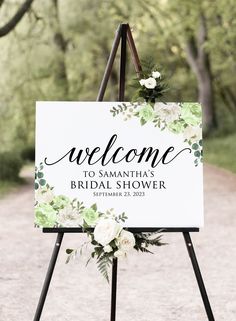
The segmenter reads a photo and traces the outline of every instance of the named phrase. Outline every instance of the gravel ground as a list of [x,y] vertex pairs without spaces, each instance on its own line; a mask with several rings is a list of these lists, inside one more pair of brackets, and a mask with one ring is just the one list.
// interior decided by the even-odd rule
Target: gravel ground
[[[135,253],[125,260],[119,262],[118,281],[117,314],[117,321],[196,321],[207,320],[197,285],[183,239],[182,234],[164,234],[164,240],[170,244],[156,250],[154,255]],[[26,172],[28,184],[15,191],[0,201],[0,253],[1,257],[0,270],[0,321],[32,321],[56,234],[44,234],[39,230],[33,228],[33,178]],[[216,321],[236,321],[236,315],[236,212],[236,175],[206,164],[205,169],[205,228],[199,233],[191,234],[214,313]],[[109,321],[110,305],[110,288],[99,274],[94,264],[90,264],[86,269],[82,263],[75,262],[69,265],[64,265],[66,257],[65,252],[66,247],[77,247],[83,240],[84,235],[65,235],[62,247],[42,316],[41,321],[73,321],[78,320]]]

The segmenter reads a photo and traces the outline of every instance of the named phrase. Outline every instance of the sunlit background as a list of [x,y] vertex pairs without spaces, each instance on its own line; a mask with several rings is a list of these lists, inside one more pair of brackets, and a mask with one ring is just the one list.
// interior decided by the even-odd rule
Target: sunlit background
[[[43,235],[33,228],[33,182],[35,118],[35,100],[95,100],[103,74],[117,26],[121,23],[129,22],[141,61],[152,58],[165,77],[170,88],[164,97],[164,101],[198,101],[202,103],[204,119],[204,141],[205,229],[193,236],[215,314],[217,320],[225,321],[234,320],[236,313],[235,297],[236,243],[235,237],[236,161],[236,61],[235,57],[236,43],[236,0],[117,0],[0,0],[0,211],[1,241],[0,254],[1,259],[0,272],[0,319],[5,321],[20,320],[32,320],[55,235]],[[196,321],[205,320],[205,314],[181,234],[166,233],[164,239],[169,245],[156,250],[156,256],[140,256],[132,254],[129,263],[119,263],[118,320],[187,320]],[[48,320],[75,320],[79,317],[89,320],[107,320],[110,301],[110,290],[104,283],[93,264],[86,268],[75,265],[65,267],[65,254],[62,253],[45,311]],[[112,73],[105,100],[117,100],[119,53]],[[126,101],[131,100],[135,90],[129,85],[137,75],[129,59],[127,71]],[[66,235],[63,253],[66,247],[77,247],[81,235]]]

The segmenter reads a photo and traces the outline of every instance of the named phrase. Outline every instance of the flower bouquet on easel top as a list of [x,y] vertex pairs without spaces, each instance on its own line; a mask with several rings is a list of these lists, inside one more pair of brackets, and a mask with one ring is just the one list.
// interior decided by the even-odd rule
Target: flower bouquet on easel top
[[136,78],[131,85],[132,87],[136,89],[135,93],[131,101],[141,102],[145,101],[147,103],[155,104],[158,100],[162,100],[161,99],[168,90],[168,86],[165,82],[165,78],[157,65],[152,62],[152,60],[142,61],[142,70],[139,75],[139,78]]
[[122,103],[117,106],[113,106],[110,111],[114,117],[120,114],[123,115],[125,122],[134,117],[139,118],[141,126],[151,123],[162,131],[167,130],[174,134],[183,136],[183,141],[187,143],[191,148],[193,153],[195,166],[198,166],[199,162],[203,162],[202,139],[202,113],[200,104],[195,102],[180,103],[166,103],[160,100],[168,89],[167,85],[162,74],[158,69],[155,64],[149,62],[144,64],[144,69],[140,74],[140,78],[136,78],[134,84],[132,85],[136,90],[134,97],[130,103]]

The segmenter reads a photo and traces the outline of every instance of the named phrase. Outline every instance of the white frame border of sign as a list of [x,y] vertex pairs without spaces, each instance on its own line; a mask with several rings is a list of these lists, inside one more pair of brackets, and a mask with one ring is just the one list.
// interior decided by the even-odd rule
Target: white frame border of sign
[[[201,135],[192,142],[188,142],[183,134],[170,131],[167,126],[160,129],[152,119],[145,125],[140,124],[140,116],[125,121],[122,111],[115,118],[112,114],[113,109],[118,110],[131,103],[107,102],[37,102],[36,133],[36,177],[35,182],[36,188],[35,223],[37,227],[66,228],[79,228],[81,211],[75,204],[83,204],[87,209],[93,204],[99,212],[104,213],[109,209],[114,208],[114,213],[125,213],[127,222],[124,226],[131,228],[138,228],[144,231],[148,228],[158,229],[163,228],[198,228],[203,226],[203,197],[202,162],[195,156],[196,150],[191,147],[196,145],[200,156],[199,145],[193,142],[201,139]],[[171,108],[179,113],[186,110],[189,119],[190,108],[196,107],[201,116],[201,106],[195,103],[157,103],[154,108]],[[150,106],[140,103],[132,106],[135,115]],[[201,129],[201,117],[197,118],[200,127],[190,126],[185,128]],[[84,133],[92,126],[89,137],[84,140]],[[67,213],[70,208],[77,212],[72,216]],[[123,159],[131,152],[133,152],[129,161]],[[118,161],[113,159],[113,153],[115,156],[119,150]],[[90,160],[97,148],[99,152]],[[47,209],[48,218],[44,213]],[[53,124],[56,116],[58,120]],[[158,115],[154,109],[154,115]],[[87,174],[91,172],[93,177]]]

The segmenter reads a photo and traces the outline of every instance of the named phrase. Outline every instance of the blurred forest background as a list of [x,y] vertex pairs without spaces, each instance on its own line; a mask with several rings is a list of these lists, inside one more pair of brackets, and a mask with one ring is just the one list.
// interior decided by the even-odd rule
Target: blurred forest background
[[[141,60],[151,56],[166,76],[170,88],[165,97],[165,101],[199,101],[203,104],[205,141],[205,160],[236,172],[236,142],[236,80],[235,76],[236,68],[235,52],[236,46],[236,8],[234,0],[201,0],[197,1],[181,0],[119,0],[24,0],[0,0],[0,134],[0,178],[2,190],[7,189],[11,181],[16,181],[20,168],[25,162],[34,158],[35,101],[40,100],[95,100],[110,50],[115,31],[119,23],[128,22],[132,28],[135,41]],[[116,68],[114,68],[105,100],[116,100],[118,75]],[[131,80],[136,76],[132,65],[129,61],[127,79]],[[130,100],[133,94],[133,87],[127,87],[126,100]]]

